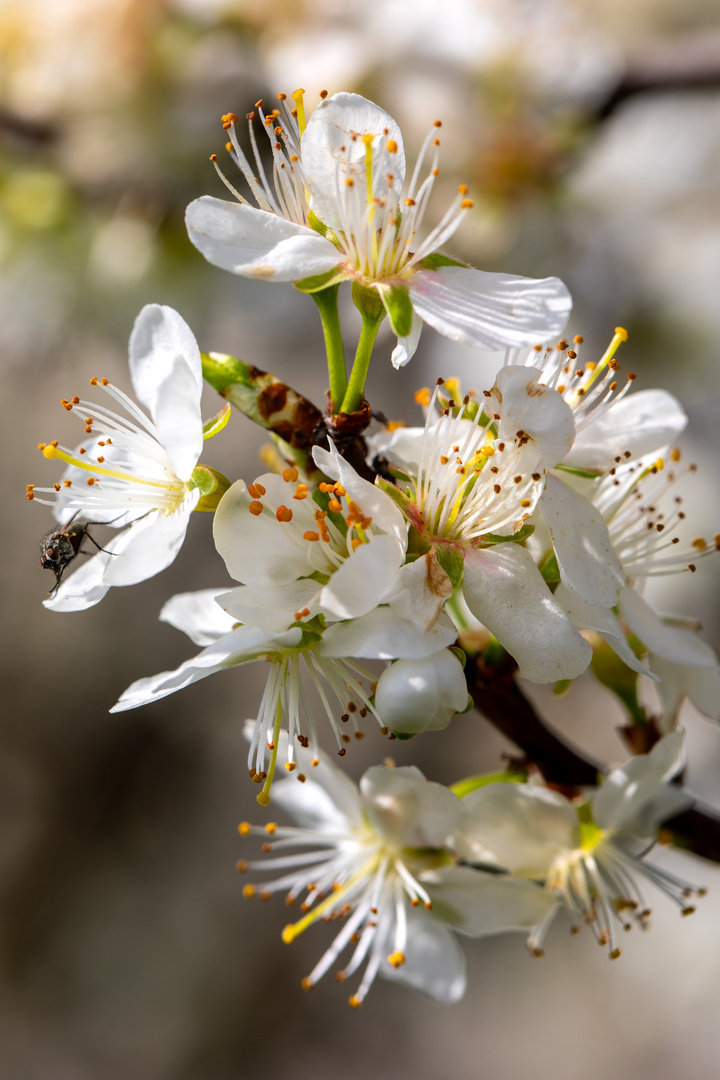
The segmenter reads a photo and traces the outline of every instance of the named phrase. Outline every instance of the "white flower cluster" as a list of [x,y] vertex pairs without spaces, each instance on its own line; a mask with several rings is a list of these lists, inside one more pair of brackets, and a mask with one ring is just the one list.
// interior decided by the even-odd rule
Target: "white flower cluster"
[[[347,92],[323,99],[306,122],[301,91],[268,113],[256,106],[272,147],[270,180],[249,118],[250,160],[241,147],[234,114],[223,117],[231,157],[240,168],[256,206],[226,182],[237,201],[203,197],[187,208],[189,237],[209,261],[237,274],[296,285],[316,299],[327,338],[331,413],[300,452],[247,484],[198,463],[204,442],[228,422],[230,404],[203,426],[200,407],[205,355],[178,313],[152,304],[138,316],[130,341],[130,376],[144,411],[107,380],[92,379],[124,412],[73,397],[62,405],[81,420],[85,436],[75,450],[41,443],[45,458],[63,460],[67,471],[50,489],[28,485],[28,498],[52,504],[58,525],[43,541],[43,563],[57,574],[47,608],[67,612],[94,606],[112,586],[139,583],[170,565],[180,549],[193,509],[214,513],[214,543],[235,586],[176,595],[159,617],[185,632],[201,651],[174,670],[138,680],[126,690],[112,711],[130,709],[164,697],[216,672],[253,661],[266,665],[267,685],[248,728],[250,777],[259,785],[258,803],[281,805],[297,824],[240,827],[241,834],[263,833],[273,858],[239,866],[279,872],[261,892],[285,891],[304,913],[282,933],[288,942],[313,922],[340,919],[342,928],[304,983],[310,987],[350,948],[340,980],[364,970],[350,1003],[358,1006],[378,973],[448,1003],[465,991],[463,956],[452,931],[475,936],[522,929],[536,954],[555,911],[563,905],[616,957],[616,927],[648,921],[639,879],[645,877],[688,912],[689,887],[642,860],[662,824],[692,802],[672,781],[683,765],[683,737],[676,718],[685,696],[712,719],[720,718],[720,664],[698,630],[660,616],[642,595],[649,576],[692,571],[719,540],[682,540],[684,514],[675,491],[686,473],[674,444],[687,422],[679,402],[661,390],[629,392],[634,375],[621,384],[615,352],[627,335],[620,327],[599,361],[582,358],[582,338],[557,342],[571,310],[569,294],[557,277],[539,281],[475,270],[439,253],[472,205],[465,187],[433,230],[419,230],[438,170],[438,126],[433,127],[408,182],[400,132],[390,116],[371,102]],[[371,767],[357,787],[319,749],[325,733],[335,740],[340,757],[370,716],[391,739],[444,728],[469,706],[465,666],[503,656],[504,668],[538,684],[573,680],[609,649],[618,657],[604,669],[605,685],[640,673],[655,681],[662,705],[644,752],[608,774],[596,791],[547,781],[541,762],[492,778],[475,777],[448,790],[412,768]],[[389,426],[362,440],[370,416],[362,393],[378,325],[387,316],[396,335],[395,367],[411,359],[424,321],[452,340],[504,351],[494,384],[479,395],[463,395],[452,378],[416,396],[426,413],[423,427]],[[364,326],[349,378],[338,342],[337,289],[349,280]],[[64,576],[94,524],[110,526],[116,535],[76,571]],[[245,411],[254,418],[252,377],[229,365],[225,398],[244,379]],[[272,784],[279,760],[288,775]],[[380,675],[365,663],[386,662]]]

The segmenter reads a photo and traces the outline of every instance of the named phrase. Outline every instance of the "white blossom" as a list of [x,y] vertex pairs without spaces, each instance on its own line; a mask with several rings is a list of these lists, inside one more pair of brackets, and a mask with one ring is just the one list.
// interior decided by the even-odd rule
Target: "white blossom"
[[336,976],[341,983],[362,970],[361,981],[348,1000],[352,1007],[360,1006],[377,975],[398,982],[445,1004],[458,1000],[465,990],[465,962],[451,928],[475,936],[530,928],[554,906],[554,898],[529,883],[453,865],[446,839],[460,826],[464,806],[449,789],[426,780],[416,767],[368,769],[358,787],[322,755],[310,764],[300,752],[301,783],[289,778],[276,783],[274,800],[298,823],[288,827],[272,822],[263,827],[240,823],[240,835],[262,835],[269,859],[239,863],[242,871],[278,871],[280,876],[259,886],[245,885],[245,896],[285,893],[291,905],[302,898],[300,919],[284,927],[282,938],[288,944],[314,923],[338,921],[342,927],[302,985],[309,990],[349,948],[350,958]]
[[421,660],[397,660],[381,674],[375,693],[375,705],[386,724],[397,733],[412,734],[430,730],[441,730],[447,727],[453,716],[466,710],[468,705],[468,691],[462,664],[450,650],[445,649]]
[[[125,416],[99,404],[74,397],[61,404],[82,421],[86,438],[75,451],[55,442],[40,445],[45,458],[64,461],[69,467],[54,488],[31,486],[29,495],[53,506],[56,518],[65,524],[72,519],[105,524],[123,530],[61,584],[44,606],[57,611],[82,610],[99,602],[111,586],[131,585],[153,576],[171,564],[182,545],[190,517],[202,494],[193,476],[203,444],[203,428],[200,411],[202,380],[200,353],[189,327],[172,308],[148,304],[137,317],[130,340],[129,363],[134,390],[149,416],[107,379],[90,380],[123,408]],[[38,498],[40,492],[54,495],[52,500]]]
[[[339,93],[320,102],[305,126],[299,111],[297,123],[286,108],[262,117],[277,139],[273,144],[273,183],[268,182],[256,151],[257,180],[235,137],[233,113],[223,119],[231,135],[234,155],[259,206],[254,208],[228,183],[238,202],[226,202],[207,195],[189,204],[186,219],[191,241],[212,264],[240,275],[278,282],[317,280],[306,287],[315,288],[343,279],[377,290],[399,340],[392,359],[396,367],[406,364],[416,349],[423,321],[450,339],[490,350],[528,345],[561,332],[569,315],[572,300],[559,278],[534,279],[475,270],[438,254],[472,205],[464,185],[438,225],[421,239],[420,227],[438,171],[439,151],[438,124],[430,131],[407,185],[402,137],[396,122],[381,108],[357,94]],[[428,157],[429,171],[421,177]],[[292,97],[301,105],[301,92]]]
[[[615,928],[630,929],[634,923],[645,929],[650,914],[640,882],[644,879],[676,903],[684,916],[694,910],[687,901],[694,890],[687,883],[645,861],[643,855],[656,839],[659,824],[693,803],[688,794],[668,783],[684,765],[683,731],[664,736],[648,754],[637,755],[608,775],[587,802],[575,803],[556,790],[533,784],[493,783],[471,792],[463,799],[468,815],[454,843],[460,857],[486,864],[489,859],[518,877],[540,882],[562,902],[579,923],[586,923],[613,959],[620,955]],[[527,944],[534,951],[541,951],[542,940],[555,911],[534,928]]]

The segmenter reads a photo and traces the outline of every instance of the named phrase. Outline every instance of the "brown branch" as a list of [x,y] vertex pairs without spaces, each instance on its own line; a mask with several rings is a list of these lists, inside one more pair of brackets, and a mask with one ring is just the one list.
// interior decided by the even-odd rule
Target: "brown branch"
[[[468,688],[477,709],[503,734],[519,747],[523,754],[538,767],[547,782],[566,788],[594,785],[607,768],[564,741],[548,727],[515,681],[516,663],[509,657],[501,667],[490,667],[480,659],[468,657],[466,668]],[[679,847],[716,863],[720,863],[720,815],[714,810],[696,803],[694,807],[666,821],[663,826],[663,837]]]

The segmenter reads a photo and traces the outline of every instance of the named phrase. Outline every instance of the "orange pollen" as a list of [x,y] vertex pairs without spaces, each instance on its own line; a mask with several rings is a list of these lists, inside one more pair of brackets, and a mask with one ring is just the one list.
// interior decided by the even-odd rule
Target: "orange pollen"
[[284,470],[283,474],[283,478],[286,482],[291,483],[289,482],[295,483],[298,479],[298,470],[293,467]]
[[340,502],[337,499],[333,498],[329,501],[328,507],[330,512],[335,513],[340,513],[342,509]]
[[251,514],[255,516],[261,515],[263,511],[263,507],[261,502],[255,500],[250,503],[248,508]]
[[313,542],[314,541],[319,541],[319,533],[310,530],[303,533],[303,538],[307,541]]
[[304,484],[299,484],[297,487],[293,497],[296,500],[302,500],[308,497],[308,486]]
[[306,607],[301,610],[294,613],[294,617],[296,621],[299,621],[310,613],[308,608]]
[[248,489],[248,491],[252,498],[260,498],[266,494],[266,489],[260,484],[255,484],[251,485]]
[[461,209],[468,209],[472,208],[474,204],[472,199],[464,199],[461,203]]
[[286,523],[290,522],[293,516],[292,511],[287,507],[281,504],[276,511],[276,517],[279,522]]

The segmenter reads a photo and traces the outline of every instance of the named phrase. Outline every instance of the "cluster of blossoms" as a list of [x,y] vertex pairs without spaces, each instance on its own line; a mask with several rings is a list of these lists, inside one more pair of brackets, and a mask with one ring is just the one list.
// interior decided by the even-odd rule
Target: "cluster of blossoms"
[[[642,594],[649,576],[692,572],[720,539],[683,539],[684,514],[676,486],[687,473],[675,444],[687,421],[679,402],[662,390],[630,391],[634,376],[621,379],[615,352],[628,335],[619,327],[602,358],[585,359],[582,339],[558,340],[571,310],[567,289],[556,277],[541,281],[475,270],[439,252],[472,205],[464,187],[435,228],[420,231],[440,161],[438,124],[431,129],[409,182],[398,125],[381,108],[351,93],[325,97],[306,122],[301,91],[272,110],[249,114],[250,159],[241,148],[234,113],[223,117],[230,153],[256,206],[222,175],[235,200],[202,197],[187,208],[189,237],[209,261],[239,275],[293,284],[316,300],[326,339],[331,401],[325,418],[277,380],[228,355],[201,352],[189,327],[173,309],[151,304],[139,314],[130,341],[130,373],[140,406],[104,379],[91,380],[121,411],[74,397],[61,404],[81,421],[84,437],[76,449],[41,443],[44,458],[64,461],[66,473],[49,488],[28,485],[28,498],[51,504],[58,525],[43,541],[43,563],[57,574],[47,608],[68,613],[93,606],[114,586],[136,584],[175,560],[194,509],[214,513],[213,539],[230,579],[216,588],[170,598],[159,617],[187,634],[200,651],[174,670],[139,679],[123,693],[113,712],[143,706],[222,670],[251,662],[264,664],[268,679],[253,721],[248,721],[249,771],[260,805],[278,804],[297,824],[240,825],[240,833],[262,833],[272,859],[239,863],[241,869],[278,871],[279,877],[244,893],[285,891],[304,913],[282,933],[288,943],[314,921],[341,920],[342,928],[305,981],[309,988],[351,947],[340,981],[363,970],[350,1002],[359,1006],[377,973],[448,1003],[465,991],[463,954],[454,936],[523,931],[536,955],[552,917],[563,906],[616,957],[616,928],[648,923],[640,881],[646,879],[688,913],[691,887],[643,860],[662,824],[692,803],[673,781],[685,761],[677,711],[687,696],[710,718],[719,719],[720,664],[698,629],[661,616]],[[470,707],[470,670],[515,672],[534,683],[567,683],[602,661],[603,682],[630,703],[646,728],[644,750],[592,788],[563,784],[529,757],[499,776],[470,778],[450,788],[428,781],[415,767],[374,767],[355,785],[326,756],[319,743],[333,738],[340,758],[368,724],[393,740],[443,728]],[[423,321],[453,340],[502,351],[493,386],[465,396],[452,378],[416,395],[426,415],[421,427],[389,425],[364,438],[371,415],[363,391],[378,328],[387,315],[398,340],[391,361],[398,367],[412,358]],[[206,440],[223,430],[233,405],[272,431],[278,468],[235,483],[199,460]],[[364,322],[351,372],[347,374],[337,304],[338,288],[348,280]],[[659,714],[649,719],[628,687],[640,673],[657,684]],[[200,407],[203,377],[226,399],[221,411],[203,425]],[[271,139],[270,179],[253,131],[257,118]],[[87,538],[100,550],[65,576]],[[87,530],[97,524],[115,531],[102,548]]]

